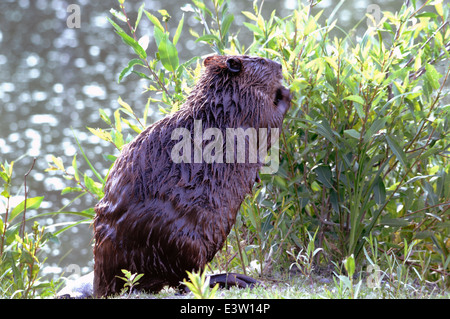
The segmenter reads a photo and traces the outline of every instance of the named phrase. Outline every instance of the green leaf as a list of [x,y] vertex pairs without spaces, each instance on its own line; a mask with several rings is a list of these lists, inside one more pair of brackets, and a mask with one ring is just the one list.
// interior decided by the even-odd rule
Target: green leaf
[[414,17],[416,18],[436,18],[439,16],[435,13],[429,12],[426,12],[419,14]]
[[197,42],[203,41],[209,43],[211,41],[215,41],[216,43],[220,43],[220,39],[216,36],[212,34],[209,34],[201,36],[194,41]]
[[348,100],[353,101],[362,105],[366,104],[365,103],[364,99],[361,96],[357,95],[351,95],[349,96],[344,98],[344,100]]
[[112,141],[110,133],[107,132],[102,129],[98,128],[97,129],[91,128],[88,127],[87,129],[93,134],[103,140],[108,141],[106,142],[110,142]]
[[[280,52],[274,50],[269,48],[260,48],[263,50],[267,52],[272,55],[279,57],[281,60],[282,58],[282,54],[281,56]],[[302,83],[302,81],[298,79],[295,79],[294,82],[296,81]],[[292,88],[292,85],[295,83],[292,83],[291,86]],[[296,85],[298,86],[298,82]]]
[[135,114],[134,113],[132,109],[129,104],[123,101],[119,95],[118,101],[119,105],[123,107],[125,109],[131,114]]
[[110,11],[111,14],[115,17],[121,21],[126,23],[127,21],[126,17],[125,16],[122,12],[116,11],[115,9],[111,8]]
[[142,15],[143,10],[145,5],[145,1],[139,8],[138,13],[138,15],[136,19],[134,30],[137,30],[139,22],[140,22]]
[[364,113],[363,106],[358,103],[356,104],[354,104],[354,106],[360,119],[363,120],[365,119],[365,115]]
[[117,158],[116,156],[112,155],[103,154],[103,158],[106,160],[110,161],[110,162],[114,163]]
[[111,136],[113,140],[114,145],[120,150],[121,150],[124,144],[124,141],[122,133],[117,130],[113,130],[111,133]]
[[178,41],[182,31],[184,22],[184,14],[183,12],[182,18],[179,23],[177,29],[173,38],[173,45],[177,46],[176,45]]
[[330,200],[333,210],[337,213],[339,213],[339,200],[337,192],[332,189],[330,192]]
[[333,188],[332,175],[332,173],[330,169],[327,165],[322,165],[320,166],[319,166],[314,170],[317,176],[317,179],[327,188]]
[[434,66],[430,64],[426,64],[425,66],[426,74],[425,72],[425,77],[427,81],[434,90],[439,89],[440,85],[439,82],[439,78],[443,77],[442,76],[434,67]]
[[381,225],[395,227],[404,227],[409,225],[409,223],[406,219],[398,218],[393,218],[385,217],[381,219],[380,224]]
[[160,13],[162,15],[163,19],[164,22],[164,18],[170,18],[170,16],[167,11],[168,10],[162,9],[157,11],[159,12],[157,13]]
[[356,109],[358,116],[362,119],[366,118],[365,117],[364,112],[362,106],[363,106],[365,102],[363,98],[361,96],[355,95],[351,95],[349,96],[344,98],[344,100],[348,100],[358,103],[353,105]]
[[126,124],[134,131],[139,134],[140,133],[142,132],[142,129],[139,127],[129,122],[127,119],[123,118],[122,117],[122,121]]
[[201,0],[192,0],[192,1],[196,7],[203,11],[203,12],[208,13],[211,17],[212,15],[212,13]]
[[327,119],[323,119],[319,122],[312,122],[316,125],[317,129],[317,133],[324,137],[336,146],[338,147],[338,146],[334,137],[336,135],[332,128],[331,127]]
[[355,271],[355,260],[353,254],[352,255],[346,258],[343,262],[346,270],[347,270],[348,276],[350,278],[352,277]]
[[348,130],[344,130],[344,134],[349,136],[351,137],[359,140],[360,138],[360,133],[354,129],[350,129]]
[[384,203],[386,200],[386,191],[385,186],[381,177],[378,176],[375,180],[374,183],[374,189],[373,187],[374,192],[375,202],[379,205],[384,204]]
[[365,135],[364,140],[367,141],[371,138],[372,138],[374,134],[375,134],[386,126],[385,125],[387,119],[385,118],[379,118],[374,121],[371,126],[368,130]]
[[3,172],[0,172],[0,177],[6,182],[10,181],[9,180],[9,178],[7,174]]
[[420,161],[422,161],[426,159],[431,156],[435,156],[434,155],[441,152],[442,150],[438,148],[432,148],[423,153],[422,154],[420,157]]
[[141,77],[142,78],[150,80],[153,80],[144,73],[135,71],[133,71],[131,72]]
[[52,160],[59,170],[64,171],[65,171],[64,165],[62,159],[60,157],[56,157],[52,155],[51,154],[51,158]]
[[240,12],[248,18],[254,21],[257,21],[258,19],[252,12],[246,11],[244,11]]
[[242,23],[251,31],[253,31],[253,33],[258,35],[260,36],[264,36],[264,34],[263,30],[262,30],[256,25],[245,22]]
[[73,132],[74,136],[77,144],[86,162],[89,166],[98,179],[103,183],[104,183],[104,179],[102,177],[97,171],[89,160],[80,144],[78,139],[76,136],[74,130]]
[[115,29],[117,34],[122,38],[123,42],[132,47],[135,52],[141,59],[146,59],[147,55],[145,51],[136,40],[131,37],[119,26],[113,21],[107,17],[108,20],[112,25]]
[[222,41],[224,41],[230,27],[232,22],[234,21],[234,15],[230,14],[229,14],[225,16],[222,22]]
[[148,97],[146,105],[144,109],[143,120],[143,128],[145,128],[147,122],[148,114],[150,107],[150,105],[151,99],[149,98]]
[[120,109],[119,109],[114,112],[115,126],[116,130],[121,133],[122,131],[121,120],[120,113]]
[[317,29],[317,24],[314,18],[310,17],[310,18],[303,31],[306,36]]
[[176,48],[174,44],[169,40],[167,35],[165,35],[161,41],[159,45],[158,50],[160,57],[162,65],[163,63],[164,68],[170,72],[174,72],[178,67],[179,63],[178,53]]
[[78,187],[68,187],[64,188],[61,192],[61,195],[64,195],[68,193],[78,192],[82,192],[83,190],[82,188]]
[[75,154],[72,161],[72,166],[74,170],[74,176],[76,181],[78,182],[79,180],[79,174],[77,164],[76,158],[76,154]]
[[[53,233],[56,236],[71,228],[81,224],[86,224],[86,225],[88,228],[91,223],[92,225],[92,220],[93,216],[92,215],[89,219],[78,221],[74,222],[74,221],[60,223],[56,224],[52,224],[52,227],[58,227],[66,225],[68,226],[66,226]],[[72,214],[74,213],[72,212],[67,212]]]
[[324,58],[333,69],[337,71],[339,70],[338,66],[335,60],[330,57],[324,57]]
[[99,111],[100,116],[103,121],[109,125],[111,125],[111,121],[109,117],[105,112],[104,110],[100,108]]
[[405,182],[405,185],[411,183],[412,183],[418,180],[425,179],[429,179],[429,178],[437,175],[422,175],[420,176],[416,176],[412,178]]
[[140,279],[141,278],[145,275],[143,274],[136,274],[133,280],[134,285],[135,284],[138,284],[138,282]]
[[[202,58],[197,56],[192,58],[186,62],[182,64],[178,67],[178,73],[180,77],[182,76],[182,72],[185,70],[187,70],[187,67],[201,59]],[[146,108],[148,109],[148,102]]]
[[145,66],[144,62],[140,59],[131,59],[133,60],[129,61],[127,67],[124,68],[121,72],[118,79],[118,83],[120,83],[122,79],[126,77],[130,74],[132,73],[133,69],[136,64],[140,65]]
[[158,18],[153,15],[146,10],[144,10],[144,12],[148,18],[153,24],[153,25],[161,31],[164,32],[164,28]]
[[[27,209],[35,209],[39,208],[44,198],[43,195],[42,197],[38,197],[30,198],[27,199],[26,202]],[[19,214],[23,212],[25,208],[25,200],[24,200],[15,207],[12,211],[8,219],[8,222],[11,223],[14,218]]]
[[164,31],[158,28],[154,28],[154,36],[157,48],[160,44],[162,38],[163,39],[166,35]]
[[407,167],[407,161],[405,153],[403,152],[403,148],[401,147],[400,146],[397,141],[388,135],[385,136],[385,137],[388,144],[390,148],[396,157],[404,167]]
[[85,173],[84,178],[84,183],[86,188],[92,193],[102,198],[103,194],[101,190],[102,185],[96,182],[91,178],[87,175]]

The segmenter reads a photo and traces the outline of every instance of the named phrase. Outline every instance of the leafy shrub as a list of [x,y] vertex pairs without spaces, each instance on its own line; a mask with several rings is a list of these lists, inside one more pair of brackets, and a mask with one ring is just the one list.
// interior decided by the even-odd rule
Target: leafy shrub
[[[449,105],[444,103],[448,92],[450,35],[449,20],[450,5],[437,1],[431,6],[426,3],[419,7],[415,1],[408,2],[396,13],[385,12],[380,22],[375,20],[360,38],[353,39],[350,33],[338,29],[332,15],[324,20],[321,12],[313,14],[313,4],[302,6],[283,19],[278,17],[274,11],[267,20],[255,0],[253,12],[241,12],[248,20],[243,25],[253,34],[253,42],[246,48],[240,43],[238,35],[229,33],[234,19],[225,0],[213,0],[209,3],[194,0],[183,8],[202,22],[202,31],[190,30],[196,41],[210,44],[211,53],[256,55],[279,61],[283,66],[285,82],[294,94],[293,103],[281,137],[282,149],[280,169],[277,174],[261,176],[262,184],[256,185],[254,195],[246,200],[225,248],[212,263],[214,267],[225,269],[240,267],[245,271],[252,266],[259,274],[268,274],[275,265],[288,268],[296,251],[307,250],[310,233],[316,233],[314,247],[320,248],[315,256],[316,264],[342,261],[351,256],[361,268],[364,255],[374,263],[389,262],[390,256],[408,261],[410,266],[418,268],[424,279],[448,284],[449,260],[449,222],[450,192],[448,155]],[[114,122],[100,109],[100,116],[109,129],[90,129],[92,133],[112,143],[118,151],[132,138],[125,138],[124,124],[130,128],[131,136],[137,134],[146,126],[148,108],[156,102],[162,114],[176,111],[189,93],[201,69],[199,57],[180,63],[176,46],[183,28],[184,18],[179,21],[174,36],[169,33],[167,24],[172,22],[167,11],[161,9],[162,20],[140,6],[135,24],[126,17],[125,1],[120,0],[120,11],[111,11],[117,22],[109,20],[117,34],[136,54],[120,74],[119,82],[132,74],[148,80],[148,101],[141,121],[128,104],[119,98],[120,108],[114,112]],[[75,191],[101,198],[105,178],[92,168],[98,181],[79,175],[74,157],[74,175],[69,176],[80,186],[63,192]],[[135,32],[144,16],[154,25],[153,34],[158,50],[150,56]],[[378,247],[385,255],[366,249],[368,238],[376,238]],[[414,249],[404,256],[404,246],[413,243]],[[443,71],[435,66],[446,59],[447,69]],[[52,168],[65,171],[61,162]],[[330,36],[334,32],[345,35],[341,38]],[[116,156],[106,155],[111,165]]]
[[[13,170],[14,162],[8,163],[6,162],[0,165],[0,176],[3,183],[0,195],[0,199],[5,210],[5,214],[0,217],[0,298],[29,298],[39,296],[50,296],[54,294],[55,290],[55,284],[53,281],[41,280],[40,273],[43,267],[44,260],[40,258],[39,250],[45,245],[48,240],[57,240],[54,234],[46,231],[44,227],[40,227],[38,223],[34,222],[30,232],[27,232],[25,226],[27,209],[38,209],[44,197],[39,197],[27,198],[26,187],[25,182],[25,198],[13,208],[11,191]],[[18,222],[19,216],[23,218]]]

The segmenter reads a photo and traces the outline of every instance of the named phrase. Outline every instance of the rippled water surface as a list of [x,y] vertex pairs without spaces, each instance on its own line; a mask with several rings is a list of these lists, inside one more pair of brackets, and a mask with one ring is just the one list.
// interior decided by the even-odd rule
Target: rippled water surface
[[[29,196],[46,196],[39,212],[54,212],[68,203],[73,197],[60,195],[61,189],[74,185],[59,174],[45,172],[51,155],[60,156],[69,167],[73,156],[79,152],[74,136],[76,135],[91,161],[99,171],[104,171],[109,164],[102,158],[102,154],[111,153],[113,148],[88,132],[86,127],[104,126],[98,115],[98,109],[102,108],[111,114],[118,107],[116,99],[120,96],[138,112],[143,109],[148,97],[142,93],[144,83],[136,77],[130,76],[121,84],[117,83],[118,74],[134,56],[113,31],[106,19],[112,7],[119,9],[117,1],[6,0],[0,0],[0,161],[16,161],[14,178],[15,192],[20,195],[13,199],[16,203],[23,199],[23,176],[30,166],[35,156],[36,164],[27,181],[29,188]],[[61,245],[50,245],[47,271],[70,271],[80,269],[85,272],[92,268],[92,228],[81,224],[60,235]],[[188,29],[192,28],[201,33],[201,28],[191,14],[186,13],[184,33],[178,45],[181,63],[193,57],[212,53],[207,45],[196,44]],[[353,25],[363,17],[369,4],[368,0],[346,2],[338,11],[339,25],[345,29]],[[173,0],[147,1],[145,8],[157,15],[156,10],[166,9],[175,21],[169,25],[176,27],[183,11],[179,9],[187,2]],[[297,1],[289,0],[283,1],[265,0],[265,17],[275,8],[279,16],[285,17],[296,7]],[[69,14],[66,9],[72,3],[81,7],[81,28],[69,28],[66,23]],[[231,1],[230,9],[235,13],[245,10],[252,11],[252,1]],[[71,210],[82,210],[95,204],[92,199],[85,196],[70,206]],[[317,6],[317,10],[325,9],[324,17],[332,11],[340,1],[324,0]],[[126,0],[129,17],[134,21],[137,10],[143,1]],[[57,215],[43,219],[41,223],[51,225],[67,221],[68,215]],[[140,25],[140,36],[147,34],[151,36],[152,28],[144,17]],[[89,170],[79,154],[79,167],[82,171]],[[154,49],[151,39],[147,53],[151,56]],[[245,19],[241,16],[236,16],[236,23],[241,24]],[[246,41],[244,28],[242,28],[242,44]],[[382,10],[393,10],[384,3]],[[67,268],[71,263],[78,267]]]

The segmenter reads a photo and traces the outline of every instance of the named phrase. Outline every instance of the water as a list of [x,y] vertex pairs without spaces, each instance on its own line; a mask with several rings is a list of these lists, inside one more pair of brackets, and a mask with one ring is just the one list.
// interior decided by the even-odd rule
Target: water
[[[98,115],[98,109],[102,108],[111,113],[118,107],[116,100],[120,96],[138,112],[143,109],[148,95],[142,94],[144,82],[130,75],[121,85],[117,83],[118,74],[134,56],[132,51],[119,39],[106,19],[110,8],[119,9],[117,1],[59,0],[0,0],[0,161],[16,161],[14,178],[15,192],[23,197],[23,176],[30,167],[34,157],[37,162],[27,181],[29,188],[28,196],[46,196],[39,213],[57,211],[75,197],[60,195],[61,189],[75,185],[58,174],[45,171],[50,161],[50,155],[60,156],[69,167],[73,156],[79,151],[74,138],[75,134],[97,170],[104,172],[108,165],[101,155],[113,152],[112,146],[95,137],[87,131],[86,127],[105,127]],[[92,227],[80,225],[60,235],[61,245],[50,245],[45,254],[48,258],[46,271],[58,273],[63,270],[69,273],[73,271],[85,273],[92,268]],[[197,44],[187,30],[191,27],[201,33],[201,28],[191,13],[186,13],[184,33],[178,45],[181,63],[193,57],[211,53],[207,45]],[[363,17],[370,0],[346,1],[336,14],[341,28],[348,29]],[[146,0],[146,8],[158,16],[157,10],[165,8],[176,22],[182,17],[180,7],[189,2],[176,0],[154,1]],[[276,8],[279,16],[287,16],[297,5],[297,1],[266,0],[264,10],[266,18]],[[67,8],[73,2],[81,7],[81,28],[69,29],[65,21],[69,15]],[[96,204],[91,198],[85,196],[70,205],[72,211],[82,210]],[[252,1],[233,1],[230,10],[235,13],[245,10],[252,11]],[[40,221],[48,226],[71,220],[68,215],[54,215]],[[328,16],[340,1],[324,0],[315,9],[325,9],[324,16]],[[132,22],[142,1],[126,0],[127,9]],[[139,37],[152,30],[148,20],[142,17]],[[78,163],[81,172],[89,170],[80,153]],[[394,10],[391,2],[380,4],[383,10]],[[241,24],[244,18],[236,16],[236,22]],[[245,37],[245,28],[241,27],[241,34]],[[147,52],[154,50],[151,43]],[[176,27],[178,22],[170,25]]]

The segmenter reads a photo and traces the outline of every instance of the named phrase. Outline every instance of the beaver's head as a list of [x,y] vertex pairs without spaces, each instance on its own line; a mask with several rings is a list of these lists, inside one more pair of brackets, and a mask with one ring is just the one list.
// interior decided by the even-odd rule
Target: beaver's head
[[[211,102],[216,105],[231,106],[236,106],[241,116],[251,120],[252,124],[256,126],[263,125],[273,126],[273,117],[277,118],[277,122],[281,121],[289,106],[290,98],[289,91],[282,86],[282,68],[281,64],[266,58],[256,57],[252,57],[244,55],[237,55],[235,56],[213,56],[207,57],[204,61],[205,70],[199,83],[209,96],[209,98],[214,97]],[[287,103],[280,103],[281,100],[288,101]]]
[[234,82],[238,85],[241,92],[244,93],[250,89],[261,92],[272,97],[275,102],[277,89],[281,87],[282,73],[282,68],[281,64],[264,58],[241,55],[239,56],[212,56],[208,57],[203,61],[206,68],[206,72],[216,79],[221,79],[230,83]]

